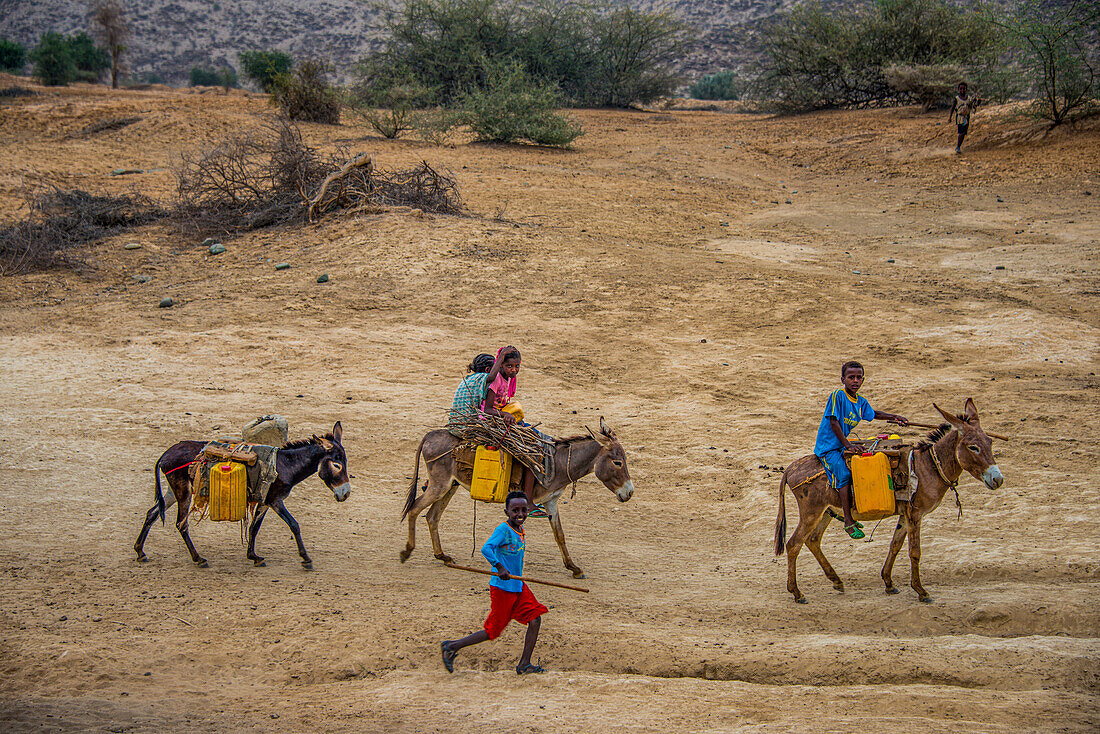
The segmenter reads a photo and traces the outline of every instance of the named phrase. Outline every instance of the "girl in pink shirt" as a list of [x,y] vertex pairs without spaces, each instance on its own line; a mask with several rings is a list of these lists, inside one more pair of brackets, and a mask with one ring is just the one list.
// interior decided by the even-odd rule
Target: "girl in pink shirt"
[[[482,412],[500,417],[510,425],[516,423],[516,417],[503,410],[515,395],[517,384],[517,377],[521,362],[521,355],[516,347],[510,345],[501,348],[498,352],[494,365],[486,377],[486,397],[482,406]],[[527,467],[523,467],[523,488],[527,501],[530,516],[538,517],[546,515],[545,511],[534,503],[535,476]]]

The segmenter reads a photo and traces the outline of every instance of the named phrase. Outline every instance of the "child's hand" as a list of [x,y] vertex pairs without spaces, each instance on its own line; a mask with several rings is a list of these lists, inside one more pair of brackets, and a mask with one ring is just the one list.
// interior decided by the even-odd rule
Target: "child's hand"
[[498,568],[498,573],[499,577],[503,580],[507,580],[511,579],[511,575],[505,569],[501,567],[502,568]]

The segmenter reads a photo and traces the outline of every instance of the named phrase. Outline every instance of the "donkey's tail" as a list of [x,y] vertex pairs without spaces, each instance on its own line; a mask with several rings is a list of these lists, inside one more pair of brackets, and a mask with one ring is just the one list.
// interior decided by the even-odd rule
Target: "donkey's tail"
[[165,520],[166,504],[162,493],[160,477],[161,476],[160,465],[160,459],[158,459],[154,466],[155,484],[155,501],[157,510],[163,525],[165,524]]
[[415,457],[414,464],[414,470],[410,487],[400,520],[404,520],[408,513],[412,508],[416,500],[416,494],[418,483],[419,468],[423,444],[426,437],[418,445]]
[[779,488],[779,506],[775,529],[774,546],[774,552],[777,557],[784,552],[786,529],[785,498],[785,487],[787,479],[786,470],[781,476]]

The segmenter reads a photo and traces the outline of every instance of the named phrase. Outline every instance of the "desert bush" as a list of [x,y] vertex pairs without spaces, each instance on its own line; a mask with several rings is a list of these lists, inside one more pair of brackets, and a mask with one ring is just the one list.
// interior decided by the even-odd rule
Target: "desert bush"
[[272,100],[289,119],[330,124],[339,124],[341,103],[338,93],[327,81],[328,65],[321,61],[312,59],[301,62],[298,67],[288,74],[283,74],[277,77],[272,94]]
[[43,84],[49,86],[67,85],[76,78],[77,71],[71,48],[63,34],[48,32],[42,35],[37,46],[31,50],[29,57],[34,66],[33,74]]
[[1097,113],[1100,90],[1096,75],[1096,51],[1090,44],[1100,32],[1100,6],[1091,0],[1064,0],[1058,3],[1047,0],[1032,0],[1019,3],[1009,11],[987,10],[989,22],[1009,35],[1019,50],[1032,87],[1039,94],[1034,108],[1037,114],[1055,126],[1080,116]]
[[648,102],[671,93],[679,81],[669,65],[681,57],[687,41],[686,27],[668,11],[638,11],[609,0],[589,2],[541,0],[520,3],[507,0],[404,0],[387,18],[388,39],[383,50],[366,58],[364,68],[391,67],[409,75],[434,92],[438,101],[447,105],[485,81],[480,59],[515,59],[539,82],[556,85],[570,103],[584,106],[623,105]]
[[238,53],[238,58],[241,65],[241,71],[244,76],[256,84],[265,93],[273,93],[276,80],[280,75],[289,74],[293,67],[293,61],[290,55],[279,51],[271,50],[256,50]]
[[690,96],[695,99],[712,100],[737,100],[740,96],[740,92],[737,73],[727,70],[703,77],[696,81],[689,89]]
[[998,49],[995,31],[984,15],[958,8],[942,0],[877,0],[873,3],[864,1],[847,10],[828,10],[818,2],[805,3],[781,14],[765,26],[761,34],[762,69],[753,86],[753,96],[770,102],[779,110],[794,112],[835,107],[861,107],[912,102],[912,94],[898,90],[886,80],[885,69],[891,66],[964,66],[987,61],[996,55]]
[[157,220],[167,213],[146,197],[139,195],[97,195],[78,190],[51,189],[52,190],[25,193],[25,204],[30,215],[25,219],[0,229],[0,275],[11,275],[63,265],[77,266],[84,262],[80,247],[90,242],[119,233],[131,227]]
[[410,124],[420,138],[431,145],[442,146],[449,143],[454,132],[461,124],[461,114],[454,110],[446,108],[436,108],[432,109],[416,110],[412,113]]
[[894,64],[883,68],[884,77],[891,88],[900,94],[906,95],[922,106],[923,111],[928,111],[934,108],[950,106],[958,81],[966,79],[966,71],[962,66],[950,64],[928,65],[906,65]]
[[221,81],[221,77],[218,71],[212,68],[192,67],[189,76],[190,86],[215,86],[219,85]]
[[[425,87],[409,74],[401,74],[391,68],[368,72],[360,69],[360,82],[349,89],[345,95],[345,105],[360,115],[383,137],[392,139],[413,128],[415,113],[431,104],[434,96],[433,91]],[[378,74],[385,74],[386,78],[380,79]]]
[[69,45],[76,68],[75,80],[94,83],[101,80],[105,72],[111,68],[111,56],[107,49],[97,46],[94,40],[84,32],[67,37],[66,41]]
[[26,61],[26,50],[23,45],[5,38],[0,38],[0,71],[11,73],[21,73]]
[[459,119],[471,129],[479,140],[499,142],[526,140],[539,145],[566,146],[583,133],[581,126],[569,118],[554,111],[560,104],[560,95],[554,86],[531,78],[517,59],[505,60],[483,60],[481,64],[485,79],[481,86],[468,91],[458,101]]

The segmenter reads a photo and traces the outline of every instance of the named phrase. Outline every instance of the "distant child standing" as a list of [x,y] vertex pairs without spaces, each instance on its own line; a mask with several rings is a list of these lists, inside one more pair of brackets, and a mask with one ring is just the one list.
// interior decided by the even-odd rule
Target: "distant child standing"
[[890,421],[903,426],[908,425],[908,420],[899,415],[875,410],[858,392],[864,382],[864,370],[860,362],[848,361],[842,367],[842,387],[834,391],[829,397],[817,435],[814,452],[821,460],[825,467],[832,487],[839,491],[844,517],[844,530],[854,539],[864,538],[861,524],[855,521],[852,515],[850,491],[852,475],[843,455],[845,450],[859,454],[862,450],[850,442],[847,437],[860,421],[877,419]]
[[499,575],[490,579],[491,609],[482,629],[458,640],[441,642],[443,664],[448,672],[453,672],[453,664],[459,650],[467,646],[497,638],[512,619],[528,626],[523,651],[516,669],[517,674],[542,673],[544,669],[530,662],[541,624],[541,615],[549,610],[537,600],[525,582],[511,577],[522,576],[525,548],[523,524],[527,516],[527,498],[520,492],[510,492],[506,499],[505,508],[507,520],[498,526],[483,546],[482,553]]
[[969,128],[970,114],[979,106],[980,100],[969,96],[967,83],[958,83],[957,94],[953,101],[952,107],[949,113],[949,124],[953,114],[957,125],[957,138],[956,153],[961,153],[961,146]]

